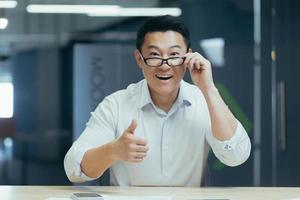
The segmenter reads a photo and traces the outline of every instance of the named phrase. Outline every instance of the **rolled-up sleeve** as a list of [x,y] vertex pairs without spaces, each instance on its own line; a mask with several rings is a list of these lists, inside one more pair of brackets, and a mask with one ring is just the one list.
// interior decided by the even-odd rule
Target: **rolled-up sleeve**
[[67,176],[71,182],[83,182],[93,180],[98,178],[92,178],[87,176],[82,172],[81,167],[81,163],[85,153],[90,149],[106,144],[115,139],[115,110],[116,110],[111,101],[105,98],[98,106],[95,111],[91,113],[91,116],[87,124],[85,129],[78,139],[74,143],[65,156],[64,161],[64,165],[65,171]]
[[239,165],[243,163],[247,160],[250,155],[251,149],[251,145],[249,137],[246,131],[240,122],[237,119],[237,127],[234,134],[230,139],[225,141],[221,141],[217,139],[213,136],[212,132],[208,132],[206,135],[207,140],[211,147],[216,157],[223,163],[229,166],[235,166]]
[[96,179],[95,178],[91,178],[87,176],[82,172],[81,167],[81,162],[86,151],[92,148],[91,146],[86,143],[80,142],[75,142],[70,149],[66,155],[64,161],[64,165],[65,171],[69,180],[72,182],[83,182],[88,181]]

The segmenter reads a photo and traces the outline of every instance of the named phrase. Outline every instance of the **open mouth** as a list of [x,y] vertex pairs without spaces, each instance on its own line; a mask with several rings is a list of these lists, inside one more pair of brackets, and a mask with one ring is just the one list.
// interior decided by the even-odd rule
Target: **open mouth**
[[174,76],[170,75],[156,75],[157,78],[161,80],[168,80],[172,78]]

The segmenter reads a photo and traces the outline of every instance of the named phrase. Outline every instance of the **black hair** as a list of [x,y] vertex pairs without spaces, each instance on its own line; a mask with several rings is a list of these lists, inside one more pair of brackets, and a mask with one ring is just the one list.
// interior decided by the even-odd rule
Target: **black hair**
[[177,17],[176,17],[169,15],[165,15],[161,16],[153,17],[146,21],[140,28],[137,33],[136,46],[137,49],[141,51],[142,45],[143,45],[145,36],[147,33],[159,31],[158,32],[174,31],[180,33],[183,37],[187,48],[190,48],[190,40],[189,35],[190,37],[189,31],[186,25]]

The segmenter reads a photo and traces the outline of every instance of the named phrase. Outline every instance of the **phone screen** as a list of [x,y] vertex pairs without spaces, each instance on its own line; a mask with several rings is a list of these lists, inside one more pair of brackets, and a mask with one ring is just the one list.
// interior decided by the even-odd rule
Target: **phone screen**
[[81,200],[90,199],[101,199],[103,200],[103,197],[99,194],[92,192],[83,192],[81,193],[73,193],[71,196],[71,198],[76,200],[83,199]]
[[102,196],[96,193],[74,193],[73,195],[80,198],[81,196],[81,198],[86,197],[102,197]]

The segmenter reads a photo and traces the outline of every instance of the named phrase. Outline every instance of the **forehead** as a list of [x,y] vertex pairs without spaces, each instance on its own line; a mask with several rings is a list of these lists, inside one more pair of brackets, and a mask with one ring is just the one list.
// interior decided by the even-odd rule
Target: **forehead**
[[143,41],[142,49],[146,48],[147,49],[152,47],[163,48],[170,48],[176,46],[180,47],[181,48],[186,48],[186,44],[185,44],[183,36],[179,33],[174,31],[167,31],[165,32],[151,32],[146,34],[144,38],[144,43]]

